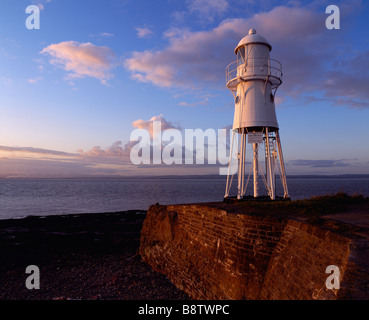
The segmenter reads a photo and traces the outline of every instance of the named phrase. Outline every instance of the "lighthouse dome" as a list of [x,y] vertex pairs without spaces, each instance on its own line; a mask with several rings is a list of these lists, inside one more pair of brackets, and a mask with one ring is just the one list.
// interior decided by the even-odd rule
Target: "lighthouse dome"
[[253,28],[249,30],[249,34],[242,39],[241,40],[235,50],[236,55],[238,50],[238,49],[246,45],[253,44],[261,44],[266,45],[269,49],[270,52],[272,49],[272,47],[265,38],[258,34],[257,34],[255,29]]

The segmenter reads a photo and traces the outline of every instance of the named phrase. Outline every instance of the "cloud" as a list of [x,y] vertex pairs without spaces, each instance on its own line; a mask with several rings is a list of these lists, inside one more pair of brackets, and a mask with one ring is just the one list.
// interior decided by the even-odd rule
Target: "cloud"
[[209,99],[215,96],[211,95],[203,95],[197,99],[198,100],[194,102],[190,102],[182,101],[178,103],[178,106],[187,107],[193,107],[200,106],[204,106],[209,104]]
[[290,160],[289,163],[296,166],[305,166],[313,168],[320,168],[339,167],[346,167],[350,165],[349,164],[342,161],[344,160]]
[[[212,23],[216,17],[223,16],[228,10],[231,7],[228,0],[186,0],[187,8],[183,10],[174,12],[170,15],[175,25],[184,23],[185,19],[195,15],[196,21],[202,25],[208,23]],[[239,5],[239,3],[236,4]]]
[[[78,154],[84,157],[104,159],[111,162],[113,158],[130,161],[130,152],[132,147],[137,144],[137,141],[130,141],[124,145],[123,145],[122,141],[117,141],[110,146],[104,149],[99,146],[96,146],[86,152],[82,150],[83,149],[78,150]],[[150,118],[150,120],[145,120],[139,119],[132,122],[132,126],[136,129],[143,129],[148,131],[152,139],[153,135],[153,121],[161,121],[161,131],[169,129],[176,129],[181,130],[181,127],[172,123],[168,121],[162,115],[158,115]]]
[[31,78],[27,80],[30,84],[36,84],[44,78],[40,77],[37,77],[35,78]]
[[105,32],[100,32],[102,33],[94,34],[90,34],[89,36],[96,39],[100,41],[103,39],[113,38],[114,36],[114,34],[113,33]]
[[86,152],[80,149],[78,151],[80,155],[89,157],[100,158],[109,157],[109,158],[113,157],[120,158],[129,158],[129,154],[130,150],[129,145],[131,144],[128,144],[124,146],[123,145],[121,141],[117,141],[114,143],[109,147],[105,149],[103,149],[99,146],[95,146],[90,150]]
[[187,0],[188,8],[189,11],[192,15],[192,13],[196,13],[197,14],[203,18],[211,20],[215,17],[214,16],[223,14],[229,7],[229,4],[227,0]]
[[163,131],[169,129],[176,129],[181,130],[181,127],[170,122],[166,120],[163,116],[164,115],[156,115],[158,116],[154,116],[149,120],[145,120],[139,119],[133,122],[132,126],[137,129],[142,129],[147,130],[152,138],[154,133],[153,130],[153,122],[156,121],[160,121],[161,123],[161,131]]
[[218,26],[208,31],[191,32],[187,30],[181,33],[179,29],[172,29],[164,34],[169,40],[169,45],[161,51],[154,51],[134,52],[130,58],[126,59],[125,64],[126,68],[132,72],[133,77],[142,82],[150,82],[158,86],[165,87],[177,86],[182,87],[194,87],[193,81],[209,85],[224,82],[224,70],[226,65],[236,59],[233,52],[234,48],[251,27],[262,27],[259,32],[265,36],[272,35],[271,40],[275,41],[281,39],[289,41],[306,37],[317,32],[317,17],[305,9],[278,7],[267,13],[257,14],[248,19],[233,19],[225,20]]
[[[209,164],[207,158],[208,155],[209,141],[205,139],[205,164],[185,165],[185,159],[186,151],[185,146],[179,146],[182,151],[182,164],[171,165],[169,166],[164,163],[153,165],[154,156],[153,145],[150,146],[150,164],[133,165],[131,161],[131,151],[133,147],[137,145],[138,141],[130,141],[125,144],[120,141],[114,142],[111,146],[104,148],[99,146],[95,146],[89,150],[85,151],[81,149],[74,153],[70,153],[61,151],[30,147],[18,147],[0,146],[0,178],[31,177],[73,177],[96,176],[146,175],[191,174],[217,173],[220,164]],[[168,129],[172,129],[183,130],[180,126],[165,119],[163,115],[152,116],[149,120],[138,119],[132,123],[133,128],[147,130],[153,139],[153,121],[161,121],[161,131],[163,132]],[[192,158],[196,159],[198,150],[194,150]],[[165,143],[163,142],[161,147],[164,151]]]
[[74,158],[79,155],[76,154],[59,151],[45,149],[41,148],[25,147],[18,147],[0,146],[0,158],[15,159],[15,158],[24,159],[57,159],[61,160],[70,159]]
[[[328,32],[325,27],[326,16],[324,11],[317,11],[313,6],[297,7],[278,6],[268,11],[255,14],[248,18],[227,19],[222,21],[218,26],[206,31],[191,31],[187,29],[173,28],[163,34],[168,40],[168,45],[161,50],[134,51],[124,62],[125,67],[137,81],[152,84],[159,87],[178,88],[189,90],[217,89],[225,87],[224,70],[227,65],[236,59],[233,50],[241,39],[246,35],[249,29],[253,27],[271,43],[273,48],[271,57],[282,62],[284,77],[280,92],[294,99],[305,98],[310,95],[328,98],[333,105],[343,104],[349,107],[369,108],[369,92],[364,85],[369,82],[369,74],[355,70],[364,70],[368,63],[369,51],[359,53],[355,53],[351,47],[346,47],[342,50],[335,48],[344,34]],[[352,11],[347,11],[346,19],[352,18]],[[193,1],[188,3],[200,7],[200,2]]]
[[146,38],[152,35],[153,34],[152,30],[148,29],[150,28],[144,27],[146,28],[136,28],[137,34],[138,37],[141,38]]
[[98,34],[99,37],[110,38],[114,37],[114,34],[105,32],[101,33]]
[[178,102],[178,106],[187,107],[194,107],[200,104],[205,104],[202,102],[196,102],[192,103],[184,102],[180,102],[179,104]]
[[138,168],[132,165],[129,159],[129,151],[131,147],[131,142],[123,147],[120,140],[108,148],[104,150],[97,146],[85,154],[82,150],[76,153],[71,153],[60,151],[29,147],[18,147],[0,146],[0,177],[4,178],[25,177],[66,177],[93,176],[100,175],[104,176],[129,175],[136,172],[134,171]]
[[[111,146],[104,149],[99,146],[96,146],[87,151],[83,151],[82,149],[78,150],[78,154],[83,157],[92,158],[99,158],[99,160],[104,160],[109,162],[114,161],[114,158],[119,161],[124,160],[130,161],[130,152],[132,147],[137,144],[137,141],[130,141],[124,145],[123,145],[122,141],[115,141]],[[152,138],[153,136],[153,121],[161,121],[161,131],[169,129],[175,129],[182,130],[179,126],[172,123],[168,121],[162,115],[158,115],[150,118],[150,120],[145,120],[139,119],[131,123],[135,129],[142,129],[147,130]]]
[[[121,165],[124,164],[133,166],[131,162],[131,150],[137,143],[137,141],[130,141],[123,145],[122,141],[117,141],[110,146],[111,147],[104,148],[96,146],[87,151],[78,150],[78,154],[84,159],[91,161],[97,162],[96,166],[100,167],[106,164],[112,165],[113,164]],[[157,116],[153,116],[150,120],[145,120],[139,119],[133,122],[132,125],[135,129],[143,129],[148,131],[152,139],[153,137],[153,121],[161,121],[161,131],[169,129],[175,129],[182,130],[179,126],[172,123],[166,120],[161,114]],[[150,153],[151,161],[153,155],[152,146],[150,146]],[[152,165],[142,165],[142,167],[149,168],[147,167],[153,168],[155,167]],[[158,166],[165,166],[165,164],[162,164]]]
[[322,88],[324,91],[324,97],[335,100],[338,105],[347,105],[358,108],[369,108],[369,93],[367,84],[369,80],[368,72],[362,72],[369,69],[369,50],[359,53],[348,59],[342,64],[336,68],[336,70],[328,72],[326,80],[321,83]]
[[45,159],[27,159],[23,158],[9,159],[4,159],[0,158],[0,178],[73,178],[77,177],[116,176],[134,175],[136,169],[133,165],[126,163],[117,164],[101,163],[92,161],[88,159],[79,159],[66,161]]
[[132,77],[140,82],[150,82],[158,86],[163,87],[170,87],[174,85],[174,79],[176,72],[174,68],[170,64],[165,64],[164,59],[167,54],[154,53],[149,51],[143,52],[134,52],[132,57],[126,60],[125,61],[125,67],[132,72]]
[[87,77],[92,77],[100,80],[102,84],[106,84],[108,79],[112,78],[111,70],[116,64],[117,59],[114,53],[110,48],[102,46],[96,46],[90,43],[81,43],[74,41],[67,41],[56,44],[52,44],[45,48],[40,52],[43,54],[48,54],[51,56],[50,63],[57,66],[61,66],[65,71],[69,72],[66,78],[68,80],[77,79]]

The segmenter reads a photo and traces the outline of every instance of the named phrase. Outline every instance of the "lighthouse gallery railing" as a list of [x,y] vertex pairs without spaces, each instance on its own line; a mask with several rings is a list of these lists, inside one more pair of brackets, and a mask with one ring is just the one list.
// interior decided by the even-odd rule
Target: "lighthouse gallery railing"
[[267,78],[271,83],[273,87],[278,87],[282,82],[283,73],[282,72],[282,66],[280,62],[276,60],[272,59],[258,58],[248,58],[247,60],[239,59],[233,62],[226,67],[226,82],[228,89],[236,86],[240,79],[247,80],[247,78],[259,77]]

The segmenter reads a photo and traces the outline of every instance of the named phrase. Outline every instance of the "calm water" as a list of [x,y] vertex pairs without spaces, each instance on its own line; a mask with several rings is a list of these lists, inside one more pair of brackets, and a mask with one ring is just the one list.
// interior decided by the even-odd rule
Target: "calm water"
[[[134,209],[141,209],[146,210],[149,206],[158,202],[162,204],[190,203],[197,202],[222,201],[224,195],[225,179],[133,179],[111,180],[73,180],[51,179],[49,180],[0,180],[0,219],[15,218],[20,218],[30,215],[49,215],[83,213],[100,212],[110,212]],[[288,187],[291,198],[295,200],[306,198],[316,195],[332,194],[341,191],[351,194],[358,193],[369,197],[369,178],[347,178],[343,179],[333,178],[299,178],[288,179]]]

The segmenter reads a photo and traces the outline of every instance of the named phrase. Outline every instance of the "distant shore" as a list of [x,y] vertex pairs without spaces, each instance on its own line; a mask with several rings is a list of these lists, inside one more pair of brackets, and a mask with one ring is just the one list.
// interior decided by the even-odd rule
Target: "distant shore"
[[[132,179],[217,179],[226,180],[228,176],[223,176],[218,174],[194,175],[182,174],[184,175],[164,175],[156,176],[154,175],[150,176],[146,175],[134,176],[121,176],[113,175],[115,176],[107,175],[99,176],[95,175],[69,176],[46,176],[40,177],[39,175],[34,177],[30,176],[25,177],[19,176],[0,176],[0,179],[15,180],[40,180],[57,179],[76,180],[80,179],[89,180],[87,179],[94,180],[104,179],[109,180]],[[353,179],[358,178],[367,179],[369,178],[369,174],[333,174],[329,175],[319,174],[294,174],[290,175],[287,175],[287,179],[313,179],[311,178],[328,179],[336,178],[339,179]],[[275,178],[279,179],[278,174]]]
[[[141,259],[137,252],[142,224],[145,217],[146,211],[138,210],[132,210],[123,212],[111,213],[79,214],[52,216],[32,216],[21,219],[0,220],[0,300],[149,300],[164,299],[169,300],[188,299],[187,295],[174,287],[166,277],[153,271]],[[24,272],[29,265],[37,265],[40,270],[40,290],[28,290],[25,285],[26,278],[30,276]]]

